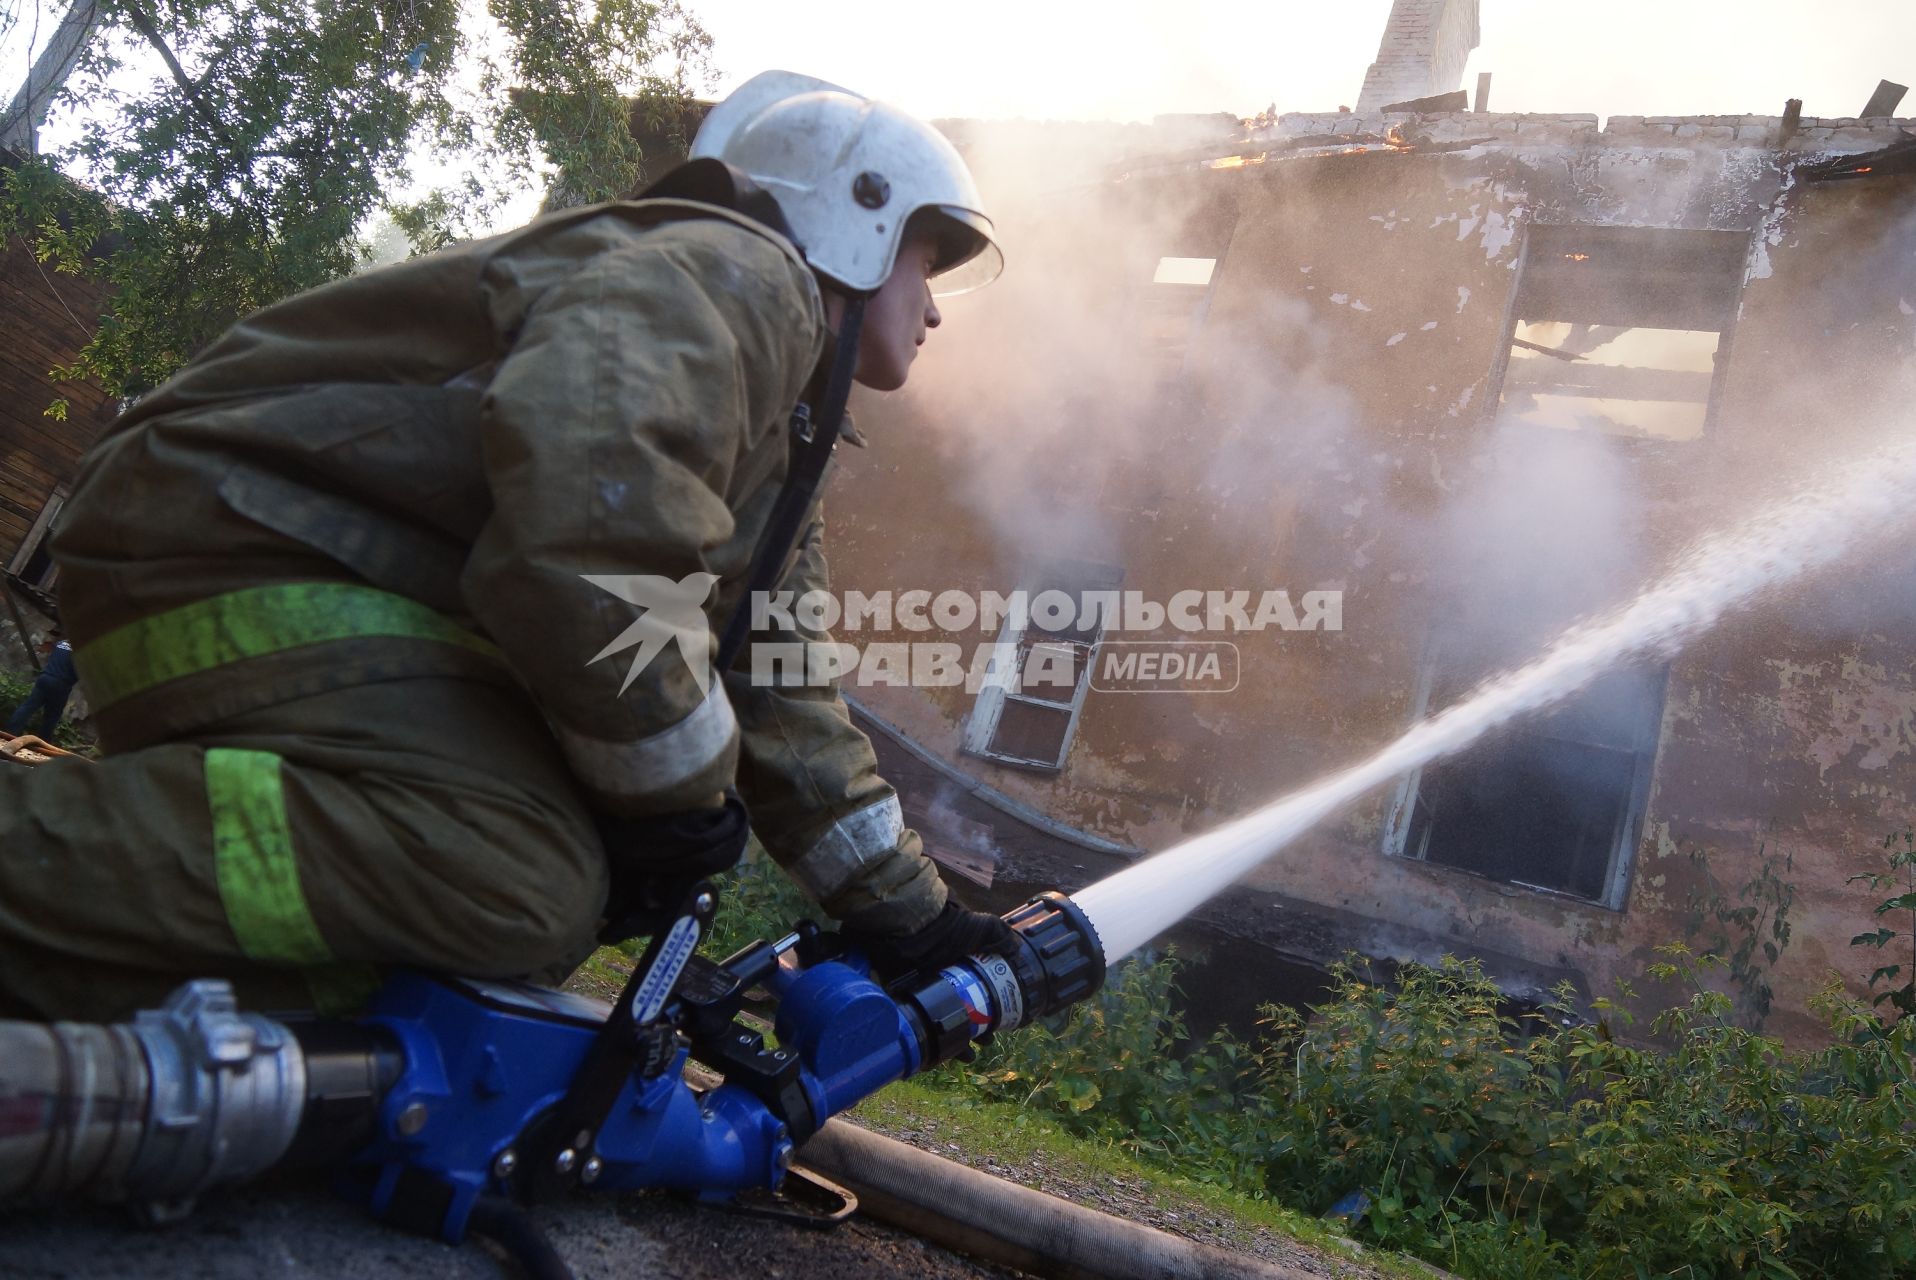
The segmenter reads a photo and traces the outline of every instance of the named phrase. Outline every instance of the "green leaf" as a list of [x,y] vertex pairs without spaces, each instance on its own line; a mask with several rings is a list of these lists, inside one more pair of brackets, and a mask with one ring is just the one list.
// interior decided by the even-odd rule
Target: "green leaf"
[[[245,314],[355,269],[363,228],[385,210],[416,249],[483,230],[549,166],[548,199],[558,205],[622,195],[638,182],[646,162],[627,124],[632,115],[674,123],[709,72],[710,37],[676,0],[598,0],[590,5],[504,0],[477,7],[450,0],[340,4],[173,0],[161,9],[115,2],[98,6],[98,25],[66,87],[70,99],[89,104],[73,141],[53,158],[28,158],[9,171],[0,190],[0,228],[24,238],[40,262],[104,285],[108,306],[70,372],[120,397],[154,386]],[[405,218],[393,207],[415,156],[456,177],[413,201]],[[460,26],[468,9],[498,37],[476,42]],[[404,56],[422,42],[428,53],[415,73]],[[158,44],[184,74],[166,70]]]

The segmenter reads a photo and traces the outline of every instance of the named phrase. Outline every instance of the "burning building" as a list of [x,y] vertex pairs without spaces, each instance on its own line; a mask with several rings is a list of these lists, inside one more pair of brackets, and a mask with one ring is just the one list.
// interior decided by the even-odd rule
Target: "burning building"
[[[104,299],[99,287],[40,264],[24,244],[17,241],[0,251],[0,294],[6,302],[0,332],[6,355],[0,362],[0,549],[13,608],[0,612],[0,639],[11,651],[10,662],[37,665],[30,647],[20,647],[19,637],[27,628],[22,612],[50,612],[58,573],[47,548],[83,453],[113,419],[118,407],[113,398],[90,385],[59,380],[49,371],[71,364],[96,327]],[[11,158],[0,150],[0,166]]]
[[[1685,545],[1814,470],[1902,429],[1916,353],[1916,121],[1871,117],[1518,115],[1454,109],[1476,5],[1399,0],[1392,23],[1414,19],[1428,74],[1404,74],[1390,33],[1366,84],[1411,85],[1425,100],[1359,112],[1161,119],[1156,127],[948,124],[995,199],[1015,271],[993,289],[945,304],[946,326],[907,392],[859,409],[867,450],[844,450],[830,501],[835,592],[1044,593],[1173,604],[1198,626],[1122,627],[1123,612],[1080,608],[1067,622],[1011,613],[981,631],[930,610],[925,633],[839,633],[840,641],[994,641],[1015,659],[968,683],[915,680],[866,664],[843,683],[933,853],[981,883],[1079,886],[1361,757],[1583,618],[1625,600]],[[1284,852],[1202,915],[1212,943],[1265,966],[1260,996],[1309,989],[1309,974],[1349,950],[1400,960],[1473,953],[1517,996],[1562,982],[1602,995],[1672,939],[1710,945],[1724,911],[1754,905],[1766,941],[1785,885],[1793,931],[1771,971],[1775,1030],[1806,1033],[1805,995],[1872,966],[1847,944],[1874,919],[1852,876],[1881,867],[1883,838],[1911,823],[1916,707],[1916,559],[1903,542],[1767,600],[1667,662],[1624,667],[1562,706],[1400,780]],[[1139,666],[1140,657],[1205,643],[1219,659],[1215,679]],[[1279,626],[1239,626],[1280,590]]]

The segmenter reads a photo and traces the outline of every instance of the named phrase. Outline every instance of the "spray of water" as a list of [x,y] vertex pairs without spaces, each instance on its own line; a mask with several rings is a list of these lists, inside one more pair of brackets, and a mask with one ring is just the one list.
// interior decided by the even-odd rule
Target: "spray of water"
[[1465,698],[1370,757],[1228,824],[1171,848],[1073,895],[1099,932],[1109,964],[1131,953],[1332,813],[1373,788],[1472,743],[1497,725],[1570,696],[1621,659],[1672,652],[1742,601],[1825,564],[1868,539],[1896,531],[1916,512],[1916,442],[1900,443],[1833,469],[1812,486],[1687,549],[1668,574],[1628,604],[1573,628],[1531,664],[1488,681]]

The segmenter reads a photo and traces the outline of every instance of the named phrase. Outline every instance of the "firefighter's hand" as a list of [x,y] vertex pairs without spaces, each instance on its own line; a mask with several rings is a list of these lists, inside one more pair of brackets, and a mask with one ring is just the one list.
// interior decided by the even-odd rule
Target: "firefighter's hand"
[[692,884],[735,866],[749,840],[749,814],[741,799],[729,790],[715,807],[642,818],[600,816],[597,823],[610,867],[611,884],[600,941],[610,943],[652,932],[669,924]]
[[1004,920],[995,915],[970,910],[949,898],[940,915],[918,932],[900,937],[869,934],[848,924],[842,932],[865,951],[875,972],[886,979],[916,970],[936,970],[973,954],[1013,955],[1018,946],[1017,937]]

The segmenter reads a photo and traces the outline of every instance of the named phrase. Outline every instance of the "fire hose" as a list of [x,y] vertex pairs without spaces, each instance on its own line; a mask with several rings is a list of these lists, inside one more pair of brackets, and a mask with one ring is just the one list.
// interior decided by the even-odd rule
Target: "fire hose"
[[[670,927],[658,930],[614,1005],[529,985],[396,971],[358,1019],[275,1019],[238,1010],[227,982],[201,979],[178,988],[161,1007],[114,1026],[0,1022],[0,1203],[74,1196],[124,1202],[149,1223],[183,1216],[204,1192],[283,1168],[338,1167],[340,1188],[386,1223],[456,1244],[475,1230],[501,1239],[540,1276],[564,1270],[516,1208],[568,1190],[676,1189],[719,1201],[752,1189],[777,1191],[791,1169],[795,1149],[831,1118],[886,1085],[974,1051],[979,1041],[1057,1012],[1097,992],[1105,977],[1104,953],[1089,919],[1062,893],[1041,893],[1005,916],[1020,944],[1011,956],[984,955],[880,984],[861,955],[808,924],[716,963],[693,952],[716,907],[709,884],[690,889]],[[772,1040],[740,1018],[747,994],[757,988],[777,1000]],[[700,1063],[722,1081],[700,1089],[685,1076],[688,1060]]]

